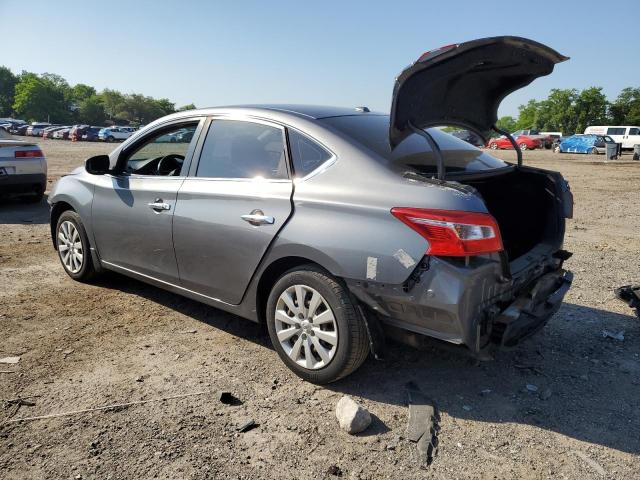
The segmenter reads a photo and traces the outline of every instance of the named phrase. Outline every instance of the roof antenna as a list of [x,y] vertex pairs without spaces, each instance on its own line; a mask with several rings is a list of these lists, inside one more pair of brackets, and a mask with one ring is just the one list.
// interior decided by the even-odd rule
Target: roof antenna
[[437,176],[440,181],[445,181],[445,169],[444,160],[442,152],[437,143],[433,138],[430,133],[425,130],[421,129],[417,127],[410,121],[408,121],[408,125],[413,132],[425,138],[427,142],[436,156],[437,166]]
[[505,130],[500,130],[496,125],[492,125],[492,129],[498,133],[504,135],[510,142],[516,151],[517,155],[517,159],[518,167],[522,167],[522,152],[519,146],[511,134]]

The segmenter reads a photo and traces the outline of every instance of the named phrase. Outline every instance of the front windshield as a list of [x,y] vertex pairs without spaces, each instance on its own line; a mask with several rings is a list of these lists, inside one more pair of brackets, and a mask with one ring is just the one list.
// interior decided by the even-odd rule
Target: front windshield
[[[383,162],[391,169],[403,175],[408,170],[420,174],[432,175],[437,173],[437,159],[425,139],[417,135],[410,135],[392,151],[389,142],[389,117],[385,115],[356,115],[352,116],[331,117],[320,120],[360,143],[377,154],[377,158]],[[506,163],[473,146],[465,141],[444,132],[436,128],[432,128],[428,130],[442,151],[446,173],[470,173],[507,167]]]

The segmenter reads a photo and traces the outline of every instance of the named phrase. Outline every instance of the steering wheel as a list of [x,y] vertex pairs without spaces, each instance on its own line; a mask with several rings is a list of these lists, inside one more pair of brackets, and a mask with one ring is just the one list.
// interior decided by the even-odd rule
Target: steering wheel
[[175,176],[179,174],[184,160],[184,156],[177,154],[170,154],[160,158],[157,165],[156,170],[156,175],[161,176]]

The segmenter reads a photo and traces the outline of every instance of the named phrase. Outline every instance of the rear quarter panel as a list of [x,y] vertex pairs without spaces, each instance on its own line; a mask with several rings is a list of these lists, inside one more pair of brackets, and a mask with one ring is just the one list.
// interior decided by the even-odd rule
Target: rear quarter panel
[[295,212],[273,245],[268,262],[287,256],[301,256],[317,262],[334,274],[343,278],[392,284],[403,284],[429,248],[426,240],[391,214],[392,207],[409,207],[462,210],[487,212],[485,206],[476,196],[429,181],[409,180],[391,172],[368,153],[344,142],[331,146],[338,157],[336,162],[324,171],[305,180],[297,180],[294,184],[293,204]]

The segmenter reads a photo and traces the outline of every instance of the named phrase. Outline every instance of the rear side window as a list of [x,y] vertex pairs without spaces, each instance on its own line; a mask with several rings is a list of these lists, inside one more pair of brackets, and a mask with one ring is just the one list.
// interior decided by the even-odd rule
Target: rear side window
[[607,129],[607,134],[610,135],[625,135],[625,131],[627,130],[623,127],[622,128],[616,127],[611,127]]
[[221,178],[236,178],[247,179],[259,177],[267,179],[284,179],[288,177],[286,165],[285,149],[282,129],[259,123],[231,120],[214,120],[210,125],[202,151],[196,173],[196,177]]
[[629,129],[629,135],[640,135],[640,128],[634,127]]
[[304,177],[316,169],[332,157],[332,154],[310,138],[300,133],[295,130],[289,129],[289,140],[294,170],[296,177]]
[[[346,116],[325,118],[321,120],[350,137],[365,147],[377,154],[375,158],[379,160],[392,170],[401,175],[410,172],[431,177],[437,173],[437,159],[424,138],[414,134],[408,137],[392,151],[389,142],[389,117],[385,115],[365,115],[361,116]],[[460,139],[446,133],[436,128],[432,128],[428,130],[441,149],[445,160],[445,169],[447,173],[460,173],[481,171],[507,167],[506,163]]]

